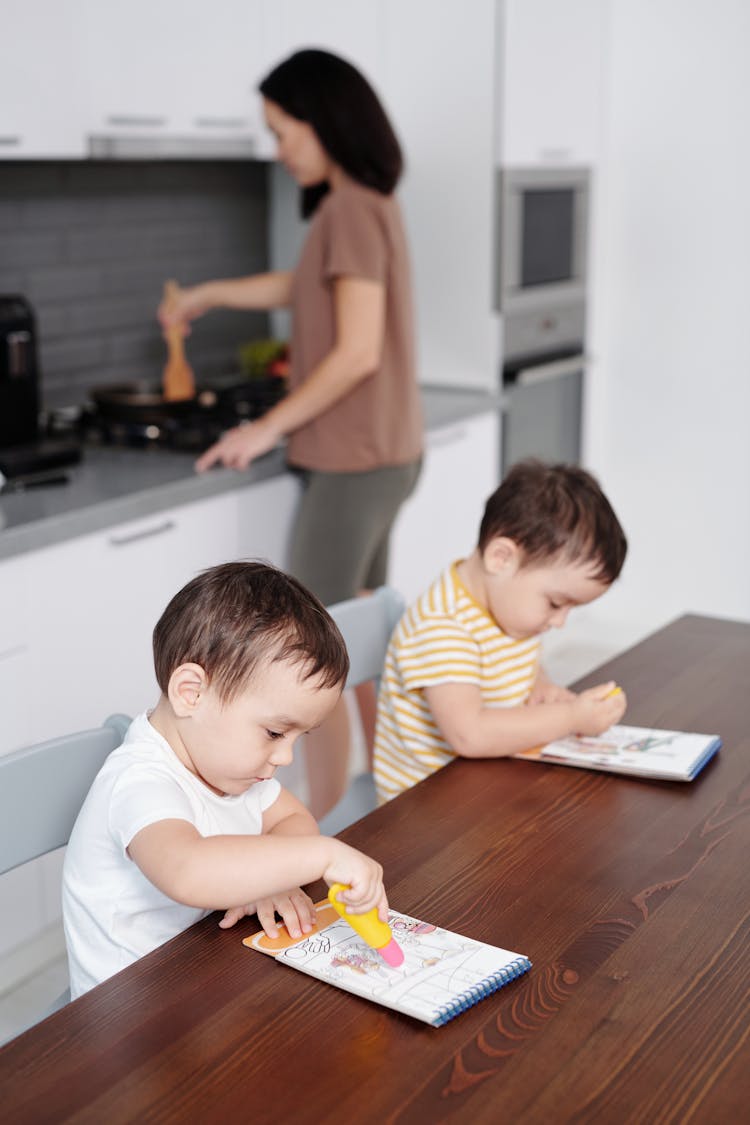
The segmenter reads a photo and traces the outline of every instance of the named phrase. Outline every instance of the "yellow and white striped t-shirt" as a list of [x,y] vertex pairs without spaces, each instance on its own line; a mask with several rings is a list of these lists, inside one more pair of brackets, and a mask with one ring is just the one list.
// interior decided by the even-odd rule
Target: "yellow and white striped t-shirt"
[[512,707],[526,702],[538,670],[540,643],[539,637],[516,640],[506,635],[494,619],[474,599],[461,582],[455,563],[404,613],[390,641],[381,683],[375,740],[374,771],[379,800],[385,802],[452,761],[456,756],[440,732],[425,699],[424,687],[457,682],[479,686],[484,707]]

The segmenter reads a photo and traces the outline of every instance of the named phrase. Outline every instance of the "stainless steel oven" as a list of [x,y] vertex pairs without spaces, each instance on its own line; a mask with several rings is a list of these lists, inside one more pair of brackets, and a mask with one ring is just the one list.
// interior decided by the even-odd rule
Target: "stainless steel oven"
[[511,168],[498,171],[497,204],[496,305],[502,316],[502,380],[504,401],[501,456],[503,475],[516,460],[533,455],[548,461],[579,462],[581,455],[582,404],[584,391],[589,193],[589,171],[584,168]]
[[581,455],[581,435],[584,380],[586,357],[580,348],[574,347],[544,358],[508,360],[503,368],[503,400],[501,440],[502,476],[518,460],[531,455],[549,462],[579,463]]

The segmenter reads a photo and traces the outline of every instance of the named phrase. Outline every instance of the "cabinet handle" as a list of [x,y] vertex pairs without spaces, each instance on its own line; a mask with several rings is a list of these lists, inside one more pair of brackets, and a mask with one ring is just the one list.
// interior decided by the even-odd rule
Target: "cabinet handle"
[[22,142],[21,136],[17,135],[0,135],[0,146],[9,148],[19,146]]
[[174,520],[168,519],[157,525],[125,535],[113,535],[109,537],[109,544],[116,547],[126,546],[137,541],[166,533],[174,529],[176,525]]
[[199,128],[228,130],[245,129],[249,127],[249,120],[237,117],[198,117],[194,119],[194,125]]
[[27,651],[27,646],[24,644],[18,644],[0,652],[0,661],[11,659]]
[[122,115],[115,114],[107,116],[106,121],[108,125],[119,127],[132,127],[139,128],[143,127],[152,128],[163,128],[167,123],[167,118],[163,116],[141,115]]
[[467,433],[466,427],[462,426],[456,426],[446,430],[437,432],[433,431],[426,434],[425,443],[428,447],[437,447],[452,444],[461,440],[466,437]]

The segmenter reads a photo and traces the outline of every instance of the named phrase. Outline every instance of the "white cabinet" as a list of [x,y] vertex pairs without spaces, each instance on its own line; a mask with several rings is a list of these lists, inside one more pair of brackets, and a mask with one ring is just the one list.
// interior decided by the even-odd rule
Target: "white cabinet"
[[25,0],[4,11],[2,37],[0,41],[0,159],[57,158],[80,157],[84,155],[83,92],[80,79],[79,50],[76,22],[69,5],[48,0]]
[[482,515],[487,498],[499,484],[499,415],[493,411],[470,419],[434,429],[427,433],[424,467],[415,492],[400,511],[392,535],[389,581],[411,604],[450,563],[469,555],[476,545]]
[[28,559],[28,578],[34,593],[33,613],[28,624],[33,679],[24,692],[28,701],[32,690],[40,700],[31,717],[31,741],[40,741],[68,731],[99,725],[112,711],[132,714],[154,705],[158,697],[151,650],[152,629],[172,595],[202,568],[235,558],[237,551],[237,511],[234,493],[167,511],[33,553]]
[[321,48],[340,55],[357,66],[374,85],[378,86],[383,76],[383,52],[386,5],[382,3],[354,4],[349,0],[316,0],[315,4],[307,0],[264,0],[264,51],[267,71],[294,51],[304,48]]
[[30,718],[35,702],[29,687],[32,683],[28,629],[29,605],[29,587],[24,558],[13,558],[0,563],[0,755],[14,750],[28,742],[30,738]]
[[608,5],[597,0],[504,0],[504,44],[499,69],[498,162],[510,166],[560,165],[571,164],[591,166],[597,162],[600,142],[603,83],[603,61]]
[[238,557],[262,559],[284,569],[287,565],[290,534],[300,493],[299,479],[290,472],[252,485],[237,492]]
[[430,0],[383,0],[386,14],[384,94],[405,152],[406,173],[399,189],[411,246],[418,333],[419,379],[428,384],[455,385],[457,370],[462,372],[462,385],[490,391],[496,384],[498,358],[498,329],[492,294],[494,262],[493,227],[493,118],[495,95],[495,56],[496,6],[493,0],[476,0],[469,6],[452,1],[436,7]]
[[195,0],[130,0],[127,5],[102,4],[99,0],[77,0],[76,7],[84,41],[84,66],[87,89],[87,132],[97,137],[134,141],[143,149],[144,143],[183,140],[218,142],[246,139],[259,145],[263,129],[258,95],[255,90],[263,66],[262,5],[241,0],[215,0],[208,10]]

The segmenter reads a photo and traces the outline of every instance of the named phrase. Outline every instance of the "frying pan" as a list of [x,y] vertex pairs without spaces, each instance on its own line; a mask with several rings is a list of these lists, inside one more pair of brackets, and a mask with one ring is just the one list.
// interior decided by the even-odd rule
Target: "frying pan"
[[175,419],[192,414],[201,409],[210,410],[217,402],[217,393],[210,389],[198,390],[193,398],[171,401],[164,400],[161,384],[152,384],[145,381],[134,381],[91,388],[89,396],[98,409],[102,418],[112,421],[129,422],[145,425],[159,424],[168,419]]

